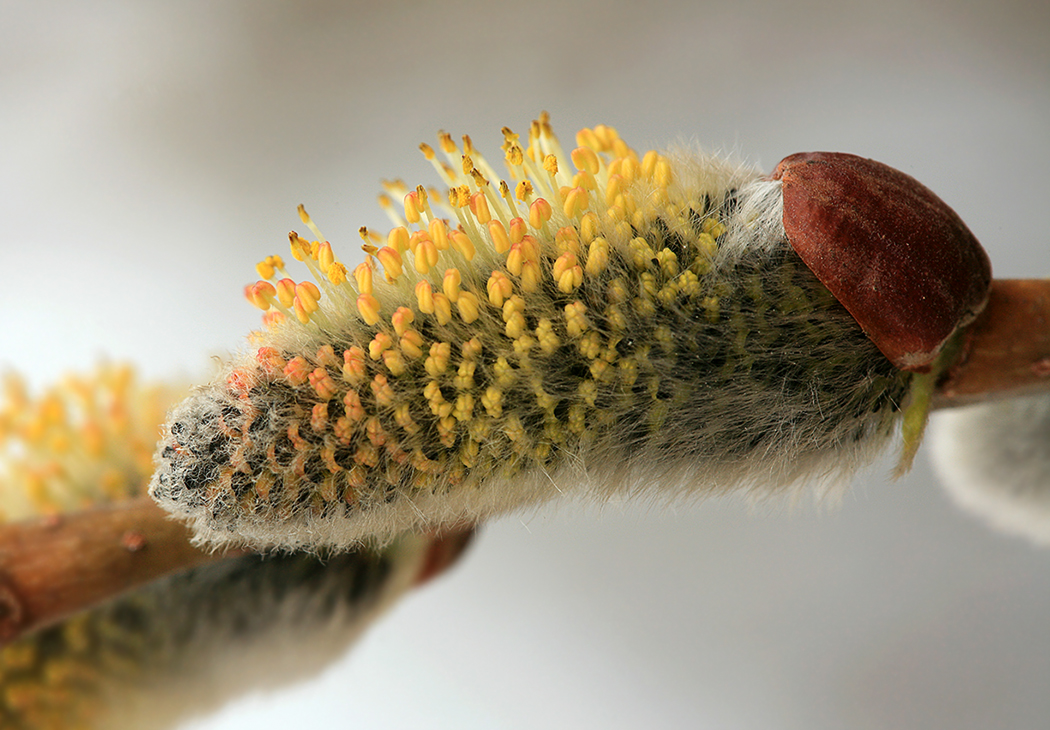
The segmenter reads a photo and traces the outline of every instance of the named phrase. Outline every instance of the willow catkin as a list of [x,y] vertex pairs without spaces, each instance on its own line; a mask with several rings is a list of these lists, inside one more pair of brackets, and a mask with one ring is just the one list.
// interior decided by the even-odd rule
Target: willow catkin
[[385,239],[364,229],[366,262],[349,271],[301,210],[319,240],[311,242],[291,233],[292,255],[310,267],[316,282],[272,278],[286,271],[279,256],[258,265],[264,279],[246,290],[249,299],[268,312],[266,326],[215,382],[201,388],[171,413],[150,491],[163,507],[191,522],[203,540],[294,548],[343,547],[416,529],[474,520],[567,495],[603,498],[639,493],[654,497],[713,494],[738,489],[768,493],[841,481],[890,441],[913,380],[892,366],[790,248],[783,229],[780,182],[712,156],[694,153],[636,155],[609,126],[582,130],[571,155],[563,153],[545,117],[533,123],[526,146],[507,128],[503,148],[511,184],[498,179],[467,137],[459,149],[446,134],[439,138],[449,164],[438,163],[431,147],[422,146],[448,186],[449,219],[439,218],[433,190],[404,191],[404,217]]

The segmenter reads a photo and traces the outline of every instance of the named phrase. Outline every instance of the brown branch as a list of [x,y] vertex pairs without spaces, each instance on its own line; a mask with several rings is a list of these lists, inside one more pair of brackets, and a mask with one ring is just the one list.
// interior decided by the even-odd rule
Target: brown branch
[[1041,392],[1050,391],[1050,279],[1035,280],[996,280],[992,282],[989,301],[985,310],[964,335],[963,352],[939,384],[934,400],[934,408],[957,406]]
[[213,553],[190,545],[191,531],[173,520],[147,496],[126,503],[70,514],[5,525],[0,528],[0,644],[47,625],[170,573],[226,557],[229,553]]

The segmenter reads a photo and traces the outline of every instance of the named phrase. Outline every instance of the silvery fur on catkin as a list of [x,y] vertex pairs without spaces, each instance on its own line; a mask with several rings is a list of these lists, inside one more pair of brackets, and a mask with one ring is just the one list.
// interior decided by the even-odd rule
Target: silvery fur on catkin
[[[869,462],[891,439],[910,384],[909,375],[896,371],[794,253],[783,234],[781,184],[695,153],[676,158],[677,199],[686,201],[673,221],[659,216],[629,242],[609,234],[609,264],[568,296],[549,283],[524,297],[527,329],[551,325],[561,344],[549,353],[536,346],[524,355],[515,351],[497,307],[487,307],[470,326],[455,318],[443,326],[417,313],[416,326],[428,340],[452,342],[450,372],[436,380],[449,403],[467,394],[475,405],[472,417],[457,421],[451,445],[439,439],[438,420],[423,392],[430,378],[416,362],[406,374],[389,378],[395,400],[380,405],[368,387],[358,389],[364,409],[381,423],[383,437],[373,450],[363,429],[348,444],[310,426],[310,411],[320,400],[309,387],[293,387],[258,368],[251,350],[173,411],[158,452],[151,493],[168,511],[190,521],[201,540],[291,548],[352,545],[367,539],[385,540],[402,531],[484,518],[563,497],[598,499],[636,495],[655,500],[742,491],[759,496],[813,487],[820,494]],[[284,325],[262,334],[261,344],[311,360],[319,347],[366,347],[377,331],[351,312],[328,314],[334,325],[310,330]],[[463,289],[484,295],[486,278],[499,263],[483,253],[471,264],[462,265]],[[714,255],[698,262],[698,237],[712,215],[724,226]],[[412,300],[411,283],[376,284],[376,296],[390,309]],[[566,304],[584,303],[591,349],[567,327]],[[249,395],[231,393],[225,376],[235,369],[254,373]],[[462,378],[460,346],[472,338],[481,346],[468,377]],[[488,387],[499,385],[503,403],[497,413],[478,406]],[[394,420],[394,408],[406,403],[417,430],[409,433]],[[677,290],[692,264],[700,274],[691,293]],[[541,241],[544,271],[557,255],[550,241]],[[342,413],[342,391],[327,406],[330,422]],[[368,379],[383,371],[382,362],[369,362]]]

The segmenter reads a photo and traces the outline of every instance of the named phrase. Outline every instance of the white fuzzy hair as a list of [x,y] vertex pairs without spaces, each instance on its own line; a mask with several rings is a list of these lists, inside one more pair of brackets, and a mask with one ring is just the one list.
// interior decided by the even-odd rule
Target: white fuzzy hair
[[1000,530],[1025,537],[1040,545],[1050,545],[1050,395],[1038,395],[958,408],[936,414],[930,428],[931,457],[945,488],[958,505]]

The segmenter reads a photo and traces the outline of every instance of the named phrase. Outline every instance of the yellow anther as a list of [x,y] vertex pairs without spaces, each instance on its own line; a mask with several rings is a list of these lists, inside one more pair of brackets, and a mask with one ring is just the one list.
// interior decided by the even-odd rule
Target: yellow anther
[[437,429],[440,443],[447,448],[452,448],[456,442],[456,421],[451,415],[452,406],[448,405],[449,415],[439,418]]
[[502,388],[506,388],[513,384],[516,378],[516,371],[509,363],[505,357],[499,356],[493,367],[493,373],[496,379],[497,385]]
[[597,332],[591,331],[583,335],[578,343],[578,349],[583,356],[589,359],[594,359],[601,353],[601,343],[600,338]]
[[270,279],[274,276],[276,268],[283,268],[283,263],[279,257],[275,256],[270,256],[256,264],[256,271],[262,279]]
[[358,311],[362,318],[368,325],[373,326],[377,324],[380,320],[380,305],[377,299],[371,294],[360,294],[357,298],[356,303]]
[[450,301],[454,303],[458,301],[460,295],[461,275],[458,269],[453,268],[446,270],[443,280],[443,291]]
[[356,346],[352,346],[344,351],[343,355],[344,361],[342,370],[344,378],[350,382],[358,382],[366,375],[365,351],[360,347]]
[[[476,253],[474,244],[470,237],[464,231],[456,229],[450,232],[449,237],[451,248],[463,256],[468,261],[472,261]],[[494,222],[498,224],[498,221],[490,221],[490,227]]]
[[420,211],[430,214],[429,198],[429,194],[426,188],[422,185],[417,185],[416,190],[415,190]]
[[664,188],[668,187],[673,182],[673,171],[669,160],[661,156],[658,159],[654,171],[654,181],[659,187]]
[[521,242],[527,233],[527,227],[525,222],[521,217],[517,217],[510,220],[509,239],[511,244],[515,244]]
[[276,290],[274,286],[266,281],[260,281],[255,284],[246,287],[245,292],[247,298],[253,305],[264,311],[268,310],[271,305],[271,300],[276,294]]
[[447,225],[442,219],[432,219],[428,226],[428,229],[431,239],[434,243],[438,251],[443,251],[449,248],[449,234]]
[[432,267],[437,264],[439,257],[439,253],[437,248],[433,241],[428,238],[419,243],[414,252],[414,265],[416,270],[421,274],[426,275]]
[[256,358],[265,373],[272,374],[282,370],[287,363],[276,349],[271,347],[260,347],[256,354]]
[[420,243],[426,240],[430,240],[429,231],[425,229],[413,231],[410,235],[408,243],[408,250],[414,255],[415,255]]
[[541,229],[551,218],[553,211],[548,201],[543,198],[538,198],[531,203],[529,210],[529,221],[531,226],[535,229]]
[[521,166],[524,162],[524,153],[520,145],[515,143],[508,147],[505,154],[505,161],[508,166],[513,167]]
[[563,205],[563,212],[567,217],[572,218],[583,213],[589,207],[589,196],[586,190],[580,187],[574,187],[569,190],[565,197]]
[[584,128],[577,131],[575,139],[576,143],[579,147],[588,148],[592,150],[600,150],[602,145],[596,133],[591,128]]
[[335,263],[335,257],[329,242],[326,241],[321,243],[318,249],[318,255],[317,259],[322,272],[326,274],[328,267]]
[[667,248],[664,248],[655,254],[662,273],[665,277],[670,278],[677,276],[679,270],[677,256],[673,251]]
[[371,295],[373,292],[373,275],[374,265],[373,261],[369,259],[355,267],[353,274],[359,293]]
[[420,143],[419,148],[422,153],[427,160],[433,160],[435,156],[433,148],[429,145],[425,143]]
[[589,212],[582,216],[579,223],[580,239],[583,243],[588,244],[594,240],[599,235],[600,229],[600,222],[597,214],[593,212]]
[[509,301],[504,305],[503,316],[505,323],[505,332],[506,336],[512,339],[517,339],[524,333],[526,324],[523,313],[520,311],[512,310],[508,312],[507,305],[511,302]]
[[321,294],[317,286],[313,282],[307,281],[298,284],[295,290],[296,294],[295,299],[307,313],[311,314],[319,309],[319,301]]
[[703,232],[708,233],[715,239],[727,232],[725,226],[716,217],[712,216],[707,218],[703,221],[702,228]]
[[637,160],[632,158],[624,158],[621,163],[618,174],[622,175],[627,183],[631,183],[638,179],[642,173],[641,163]]
[[579,171],[595,175],[599,172],[600,162],[596,150],[601,145],[594,136],[594,145],[581,146],[572,151],[571,158],[573,163]]
[[660,157],[660,156],[655,150],[650,150],[644,154],[641,164],[641,173],[647,178],[651,180],[654,178],[655,170]]
[[520,358],[527,358],[530,354],[532,349],[536,344],[536,340],[528,334],[524,334],[513,341],[512,346],[515,353]]
[[455,407],[452,414],[456,420],[461,422],[469,420],[473,416],[474,401],[473,396],[468,393],[463,393],[458,396],[456,402]]
[[701,233],[697,236],[695,244],[700,253],[709,259],[714,257],[717,252],[718,246],[713,236],[708,233]]
[[409,249],[409,231],[403,226],[399,226],[390,230],[387,237],[387,246],[402,254]]
[[289,278],[285,278],[278,281],[275,288],[278,301],[285,307],[292,307],[295,297],[295,282]]
[[579,172],[573,177],[572,186],[582,188],[590,192],[598,189],[597,181],[591,173],[584,171],[583,172]]
[[565,306],[566,329],[571,336],[580,336],[588,329],[589,325],[586,315],[586,307],[581,301],[576,301]]
[[597,384],[592,380],[585,380],[578,387],[578,392],[588,406],[594,407],[596,403],[598,392]]
[[579,266],[575,255],[567,252],[561,255],[555,262],[553,269],[553,273],[554,277],[558,283],[558,289],[564,293],[570,293],[582,284],[583,276],[583,268]]
[[463,135],[461,139],[462,139],[463,151],[464,155],[473,155],[476,151],[471,138],[469,135]]
[[620,195],[623,189],[624,179],[621,175],[610,175],[605,187],[605,198],[607,206],[612,206],[618,204],[617,199]]
[[395,331],[398,336],[404,335],[408,330],[410,326],[414,321],[415,315],[412,309],[403,306],[398,308],[391,317],[391,321]]
[[471,292],[461,291],[456,302],[459,310],[460,316],[465,323],[470,324],[477,320],[480,315],[479,302],[477,296]]
[[345,265],[340,262],[336,262],[330,265],[326,273],[326,276],[331,283],[337,286],[345,282],[347,278],[347,270]]
[[516,199],[526,202],[534,195],[534,188],[531,182],[527,179],[519,182],[515,188],[515,195]]
[[419,432],[420,427],[411,416],[410,411],[409,403],[403,403],[396,407],[394,413],[394,419],[396,423],[410,435]]
[[474,375],[476,371],[476,363],[468,360],[461,363],[457,370],[457,374],[453,379],[453,385],[459,390],[468,390],[474,387]]
[[447,297],[441,293],[434,293],[433,297],[434,305],[434,313],[439,325],[447,325],[451,320],[451,303]]
[[560,344],[560,339],[555,332],[551,320],[544,318],[538,322],[535,332],[540,348],[548,355],[552,354],[556,351]]
[[362,443],[356,451],[353,458],[357,464],[364,467],[375,468],[379,462],[379,453],[375,447],[367,443]]
[[579,233],[574,226],[566,226],[559,229],[555,235],[555,248],[560,252],[564,252],[569,251],[580,255],[581,249],[579,243]]
[[373,361],[379,360],[384,352],[394,346],[391,336],[382,331],[377,333],[373,339],[369,344],[369,355]]
[[438,133],[439,143],[443,152],[447,154],[455,153],[457,150],[456,146],[450,134],[442,130]]
[[510,296],[513,290],[513,285],[510,279],[506,275],[499,271],[493,271],[487,283],[487,287],[488,300],[493,306],[502,307],[506,298]]
[[299,237],[295,231],[290,231],[289,236],[290,248],[292,256],[299,261],[304,261],[310,254],[310,247],[309,242]]
[[447,369],[451,355],[451,347],[449,342],[439,342],[431,345],[428,356],[424,364],[426,371],[433,377],[445,372]]
[[488,202],[484,194],[479,192],[472,195],[470,199],[470,209],[479,223],[484,225],[493,219],[488,204]]
[[401,352],[397,350],[388,350],[383,352],[382,356],[384,364],[391,374],[395,376],[401,376],[407,369],[407,365]]
[[403,354],[407,357],[414,359],[422,358],[423,352],[422,347],[423,343],[423,339],[421,334],[415,330],[410,329],[403,334],[399,341],[399,346]]
[[466,360],[475,360],[481,353],[483,348],[480,340],[476,337],[472,337],[461,345],[461,355]]
[[455,187],[449,189],[449,200],[452,208],[462,208],[468,206],[470,202],[470,189],[468,185],[463,185]]
[[305,359],[301,356],[296,356],[284,366],[283,373],[290,383],[294,386],[299,386],[304,384],[308,381],[309,375],[313,369]]
[[552,154],[547,154],[543,161],[543,167],[546,172],[553,177],[557,175],[558,171],[558,165],[557,158]]
[[507,256],[506,266],[508,271],[516,276],[520,276],[525,262],[525,257],[523,252],[521,242],[511,246]]
[[387,282],[394,283],[401,276],[402,272],[403,260],[398,250],[390,246],[385,246],[377,251],[376,256],[384,270],[384,275]]
[[628,243],[634,267],[640,271],[645,271],[651,266],[656,257],[655,253],[646,240],[641,237],[636,237]]
[[610,248],[606,239],[599,237],[593,240],[588,249],[588,255],[586,265],[586,273],[591,276],[596,276],[605,270],[608,266],[610,254]]
[[333,398],[336,393],[336,387],[335,383],[325,368],[317,367],[309,375],[309,382],[319,397],[325,400]]
[[318,363],[324,366],[330,366],[334,367],[340,365],[339,360],[335,357],[334,348],[330,345],[324,345],[319,347],[316,353],[315,358]]
[[395,394],[386,377],[381,374],[377,374],[373,379],[371,386],[377,405],[384,406],[391,405],[395,399]]
[[430,314],[434,313],[434,297],[431,285],[425,281],[421,281],[416,286],[414,291],[417,301],[417,305],[420,311],[424,313]]
[[506,230],[500,221],[494,219],[489,222],[488,227],[489,234],[492,241],[494,250],[498,253],[505,253],[510,250],[511,243]]
[[359,395],[356,390],[349,390],[343,399],[346,417],[355,422],[359,422],[365,418],[366,412]]
[[618,138],[611,143],[611,150],[613,157],[625,159],[638,159],[636,154],[622,139]]
[[494,418],[498,418],[502,416],[502,400],[503,394],[501,390],[494,386],[489,386],[481,398],[481,405],[485,408],[487,413]]
[[600,150],[605,151],[611,150],[613,146],[620,139],[616,129],[608,125],[600,124],[594,127],[593,130],[595,136],[601,145]]
[[523,292],[534,292],[539,289],[542,279],[542,270],[538,262],[531,260],[527,260],[522,268],[520,284]]
[[405,220],[411,224],[419,223],[421,219],[420,210],[421,212],[420,202],[416,192],[410,192],[404,196],[404,204]]
[[531,235],[524,235],[520,242],[522,252],[527,262],[538,262],[540,258],[541,245],[538,239]]

